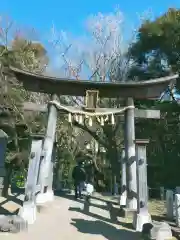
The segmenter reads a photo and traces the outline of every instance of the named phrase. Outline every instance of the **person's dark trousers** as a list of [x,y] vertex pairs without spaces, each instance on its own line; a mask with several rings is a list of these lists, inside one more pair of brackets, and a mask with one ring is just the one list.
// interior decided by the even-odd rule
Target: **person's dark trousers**
[[80,182],[76,182],[74,183],[75,187],[75,198],[81,198],[82,197],[81,190],[81,183]]

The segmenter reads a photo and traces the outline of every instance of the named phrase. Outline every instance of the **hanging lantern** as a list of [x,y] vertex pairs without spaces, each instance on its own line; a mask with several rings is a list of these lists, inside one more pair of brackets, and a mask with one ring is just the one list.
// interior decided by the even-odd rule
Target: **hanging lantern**
[[72,116],[70,112],[68,115],[68,122],[71,123],[72,123]]

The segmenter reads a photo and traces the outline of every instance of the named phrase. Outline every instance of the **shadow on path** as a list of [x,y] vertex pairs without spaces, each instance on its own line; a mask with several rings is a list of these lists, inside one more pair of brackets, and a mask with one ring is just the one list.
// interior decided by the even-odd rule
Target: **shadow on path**
[[93,221],[86,220],[80,219],[72,219],[72,221],[71,225],[75,226],[79,232],[84,233],[100,235],[104,236],[106,239],[111,240],[138,240],[139,238],[139,233],[133,232],[123,229],[118,229],[111,225],[99,220]]
[[[0,214],[7,215],[16,215],[18,213],[19,209],[19,208],[13,211],[9,211],[9,209],[8,211],[9,207],[6,206],[6,204],[9,204],[7,203],[12,202],[21,206],[22,206],[23,203],[24,202],[17,197],[21,195],[17,193],[17,194],[10,196],[9,195],[6,199],[5,197],[4,200],[0,202]],[[10,205],[12,205],[11,203]],[[11,209],[11,206],[10,208]]]
[[79,207],[69,207],[69,211],[75,211],[86,215],[100,220],[103,221],[111,223],[118,224],[118,222],[115,222],[111,219],[107,218],[103,216],[101,216],[97,214],[90,212],[89,209],[90,205],[85,203],[84,204],[84,209],[82,209]]
[[[90,199],[98,200],[98,201],[106,203],[106,205],[103,205],[92,203],[92,201],[90,201],[90,206],[92,206],[100,208],[104,210],[110,211],[109,210],[111,209],[112,211],[116,211],[117,215],[119,215],[120,209],[118,211],[113,208],[112,205],[116,205],[116,203],[110,201],[104,200],[100,198],[92,196],[91,197]],[[74,201],[86,204],[86,203],[85,199],[74,199],[76,198],[72,195],[64,192],[59,192],[55,194],[57,196],[68,199]]]
[[118,221],[116,213],[113,212],[112,208],[113,208],[112,206],[109,208],[110,218],[104,217],[106,216],[101,216],[101,215],[90,212],[89,209],[91,205],[91,203],[85,201],[84,204],[84,208],[82,209],[79,207],[69,207],[69,211],[75,211],[86,215],[97,219],[104,222],[113,224],[117,224],[128,229],[132,230],[132,223],[126,223]]
[[75,199],[74,195],[67,193],[69,192],[59,191],[54,191],[54,195],[58,197],[64,198],[69,200],[81,203],[84,203],[84,199]]
[[[73,201],[79,202],[84,204],[84,208],[82,209],[79,207],[69,207],[69,211],[75,211],[86,215],[108,223],[117,224],[121,226],[131,230],[133,229],[132,224],[133,223],[128,223],[120,221],[119,221],[117,217],[120,216],[121,216],[120,209],[114,208],[113,205],[115,204],[110,201],[107,201],[93,196],[93,197],[90,198],[93,199],[99,200],[103,202],[106,202],[106,205],[103,206],[98,204],[92,203],[90,199],[90,202],[84,201],[86,200],[75,199],[73,195],[67,193],[61,192],[56,193],[56,195]],[[92,207],[96,207],[108,211],[110,215],[110,218],[105,217],[95,213],[90,212],[89,210],[90,206]]]

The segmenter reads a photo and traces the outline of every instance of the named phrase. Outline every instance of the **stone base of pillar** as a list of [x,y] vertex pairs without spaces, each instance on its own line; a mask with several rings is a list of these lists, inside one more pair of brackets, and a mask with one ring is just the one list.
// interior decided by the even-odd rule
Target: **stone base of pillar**
[[165,239],[173,239],[172,236],[171,226],[168,223],[164,222],[156,222],[154,221],[152,225],[153,225],[152,229],[150,231],[150,239],[162,240]]
[[36,198],[36,202],[38,206],[39,205],[43,204],[47,202],[51,202],[54,201],[54,194],[53,190],[47,190],[47,192],[45,193],[39,193]]
[[143,226],[144,224],[148,223],[152,223],[151,215],[147,212],[148,213],[138,213],[134,214],[133,225],[134,229],[138,232],[142,232]]
[[3,232],[18,233],[24,231],[24,232],[28,230],[28,225],[27,221],[25,221],[22,217],[15,215],[0,215],[0,226],[1,232]]
[[177,226],[180,227],[180,207],[179,209],[180,203],[180,194],[175,194],[175,209],[176,223]]
[[133,210],[137,210],[137,199],[136,198],[130,199],[127,198],[126,201],[126,208]]
[[122,218],[123,216],[125,218],[125,222],[128,223],[128,222],[132,222],[134,218],[135,213],[136,215],[136,210],[127,208],[122,208]]
[[126,194],[122,194],[121,196],[120,194],[120,207],[122,207],[126,206],[126,201],[127,197]]
[[28,224],[33,224],[36,220],[36,215],[37,211],[35,203],[29,202],[24,202],[22,207],[20,209],[18,215],[24,219],[26,221],[27,221]]

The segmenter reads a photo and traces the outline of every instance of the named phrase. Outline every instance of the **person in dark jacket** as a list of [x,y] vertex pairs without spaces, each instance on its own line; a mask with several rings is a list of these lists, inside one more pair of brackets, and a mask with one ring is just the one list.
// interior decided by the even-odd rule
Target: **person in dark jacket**
[[78,198],[82,198],[82,183],[86,181],[86,173],[83,167],[82,162],[79,162],[77,166],[75,166],[72,173],[72,177],[74,181],[75,191],[75,196],[76,200]]

